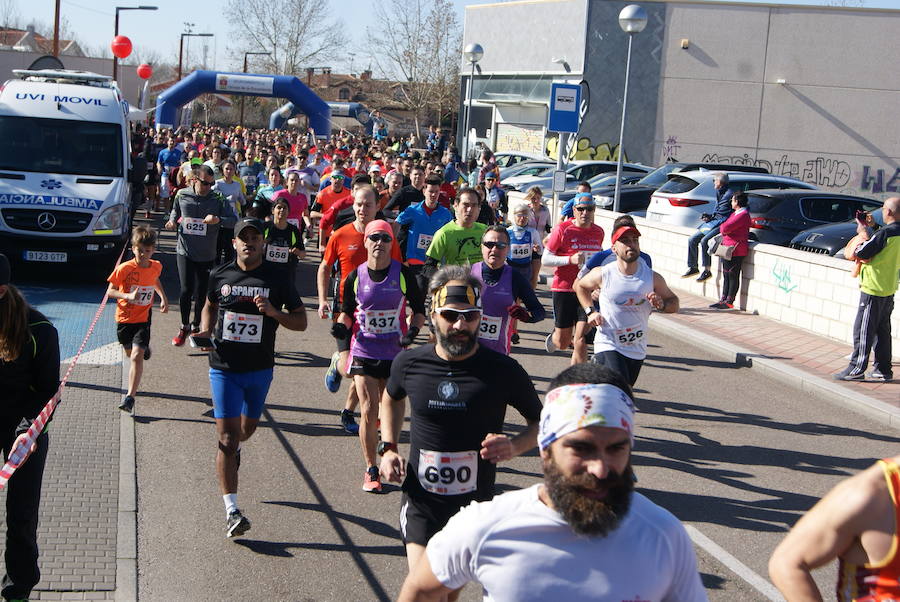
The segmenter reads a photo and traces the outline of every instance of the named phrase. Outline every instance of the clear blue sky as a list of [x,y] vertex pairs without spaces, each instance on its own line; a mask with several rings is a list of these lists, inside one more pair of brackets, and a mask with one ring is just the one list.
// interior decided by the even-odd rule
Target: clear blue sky
[[[204,0],[189,2],[170,0],[147,0],[125,1],[105,0],[61,0],[61,9],[71,28],[88,47],[108,45],[113,36],[115,6],[157,5],[158,11],[120,11],[120,34],[129,36],[136,47],[154,48],[166,61],[177,62],[179,35],[184,29],[184,21],[194,22],[193,32],[208,32],[216,35],[212,38],[185,38],[192,58],[203,52],[203,43],[208,43],[208,68],[226,69],[230,67],[227,51],[230,35],[230,25],[226,16],[221,13],[224,2]],[[353,46],[361,46],[366,27],[371,21],[372,7],[377,0],[329,0],[328,4],[335,8],[329,15],[339,15],[346,29],[349,52]],[[54,0],[4,0],[18,5],[18,12],[25,22],[35,20],[50,27],[48,34],[52,35]],[[900,9],[900,0],[864,0],[864,7]],[[462,22],[465,5],[484,4],[494,0],[452,0]],[[361,50],[353,59],[353,71],[357,72],[369,65]],[[783,4],[821,5],[827,3],[820,0],[794,0]],[[334,62],[335,71],[347,71],[350,67],[349,56],[345,62]]]

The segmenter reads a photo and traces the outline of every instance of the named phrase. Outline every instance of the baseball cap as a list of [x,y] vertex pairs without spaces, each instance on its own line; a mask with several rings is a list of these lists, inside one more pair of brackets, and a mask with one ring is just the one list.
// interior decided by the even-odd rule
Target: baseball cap
[[344,175],[342,171],[333,171],[329,174],[332,180],[339,179],[343,179]]
[[640,233],[635,227],[631,226],[621,226],[612,234],[611,242],[614,243],[620,238],[625,235],[631,235],[639,237]]
[[0,254],[0,285],[6,285],[10,283],[11,277],[11,269],[10,264],[8,258],[4,254]]
[[263,222],[256,218],[243,218],[236,223],[234,230],[234,237],[237,238],[243,230],[249,227],[257,230],[260,234],[264,234],[265,228]]
[[369,172],[374,172],[381,173],[381,169],[379,165],[375,164],[374,164],[369,167]]

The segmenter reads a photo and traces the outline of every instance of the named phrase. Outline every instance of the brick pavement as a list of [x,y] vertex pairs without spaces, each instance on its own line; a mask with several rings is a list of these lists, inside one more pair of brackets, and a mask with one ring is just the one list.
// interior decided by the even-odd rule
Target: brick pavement
[[[851,346],[790,325],[757,315],[739,311],[722,311],[709,308],[710,300],[677,289],[677,281],[669,285],[676,290],[681,302],[681,311],[675,315],[654,315],[650,326],[663,328],[670,327],[696,344],[703,346],[721,344],[729,345],[741,351],[740,355],[751,362],[756,359],[758,364],[767,361],[770,366],[779,367],[783,373],[791,373],[795,380],[804,380],[818,389],[839,398],[843,394],[848,401],[852,398],[863,402],[867,399],[886,406],[885,411],[894,410],[896,417],[900,417],[900,379],[890,383],[870,382],[848,382],[834,381],[831,375],[847,367]],[[900,363],[895,352],[894,373],[900,376]]]

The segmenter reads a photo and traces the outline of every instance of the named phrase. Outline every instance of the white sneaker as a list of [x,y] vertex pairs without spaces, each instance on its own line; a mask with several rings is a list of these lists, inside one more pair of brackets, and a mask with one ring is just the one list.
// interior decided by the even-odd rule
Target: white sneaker
[[548,353],[553,353],[559,350],[558,346],[553,342],[553,332],[547,335],[545,342],[545,348]]

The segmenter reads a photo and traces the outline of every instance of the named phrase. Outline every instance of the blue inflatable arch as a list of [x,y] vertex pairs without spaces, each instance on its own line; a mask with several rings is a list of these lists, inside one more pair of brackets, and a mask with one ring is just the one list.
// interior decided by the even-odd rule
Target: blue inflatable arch
[[[337,117],[348,117],[356,119],[359,123],[363,125],[367,134],[371,135],[374,122],[371,117],[370,111],[363,105],[357,102],[326,102],[331,111],[331,115]],[[275,110],[270,116],[269,125],[269,129],[281,129],[286,121],[295,115],[300,112],[305,112],[302,108],[298,108],[294,103],[289,102]]]
[[312,91],[296,76],[250,74],[240,73],[198,70],[165,91],[157,98],[156,121],[158,127],[175,127],[176,115],[178,109],[200,95],[207,93],[272,97],[289,99],[295,108],[308,116],[311,127],[318,137],[328,137],[331,131],[331,110],[328,104]]

